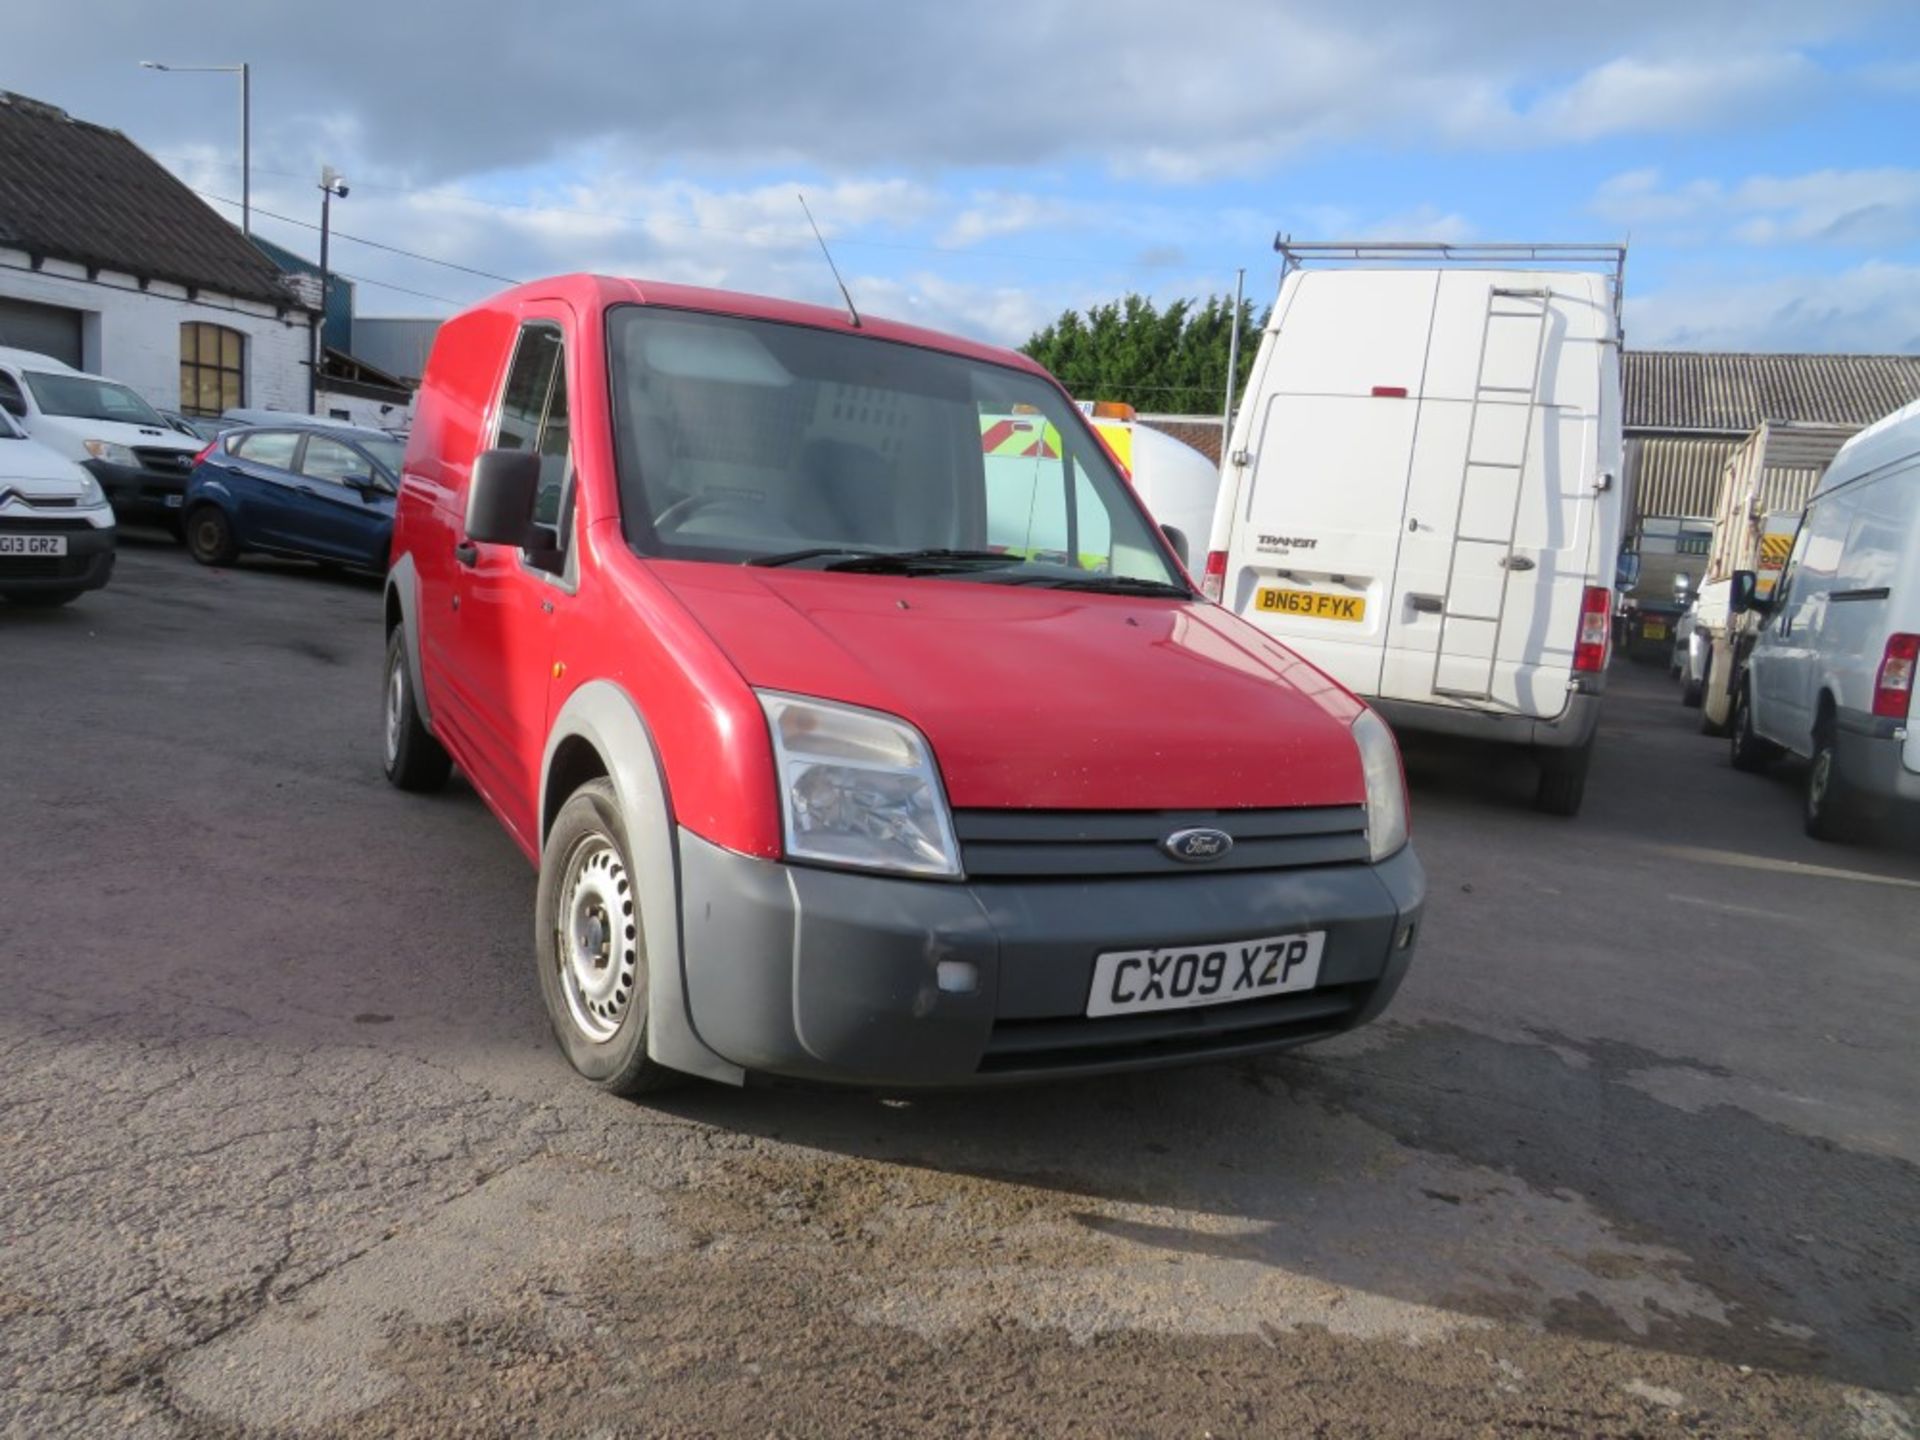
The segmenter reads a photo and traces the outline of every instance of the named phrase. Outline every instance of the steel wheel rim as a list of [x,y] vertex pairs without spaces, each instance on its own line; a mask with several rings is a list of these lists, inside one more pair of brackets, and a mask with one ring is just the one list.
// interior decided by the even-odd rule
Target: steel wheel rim
[[605,1044],[617,1034],[635,1000],[640,960],[637,919],[631,882],[622,859],[608,836],[598,832],[582,837],[569,854],[563,870],[555,924],[556,960],[559,982],[573,1026],[591,1043]]
[[196,548],[199,554],[208,557],[216,555],[220,548],[220,523],[212,514],[204,514],[194,523],[193,534]]
[[385,712],[385,734],[386,756],[390,765],[398,760],[403,726],[404,706],[404,681],[400,663],[396,662],[391,669],[387,690]]
[[1831,782],[1833,755],[1830,747],[1823,747],[1816,752],[1809,771],[1808,798],[1809,813],[1816,816],[1820,813]]

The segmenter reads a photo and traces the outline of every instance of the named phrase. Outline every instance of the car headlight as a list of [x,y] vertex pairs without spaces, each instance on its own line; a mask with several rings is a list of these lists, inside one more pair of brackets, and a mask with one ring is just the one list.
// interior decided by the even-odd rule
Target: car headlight
[[1397,744],[1386,722],[1373,710],[1367,709],[1353,723],[1352,732],[1360,752],[1366,788],[1367,828],[1371,859],[1377,863],[1403,848],[1410,835],[1404,774]]
[[92,458],[116,465],[137,467],[140,463],[132,448],[119,443],[101,439],[85,439],[82,445]]
[[925,738],[904,721],[862,708],[771,692],[758,694],[772,735],[783,812],[785,848],[789,859],[918,875],[958,877],[961,873],[948,805]]
[[108,499],[104,490],[92,474],[82,470],[82,487],[78,503],[78,508],[91,509],[103,507],[108,504]]

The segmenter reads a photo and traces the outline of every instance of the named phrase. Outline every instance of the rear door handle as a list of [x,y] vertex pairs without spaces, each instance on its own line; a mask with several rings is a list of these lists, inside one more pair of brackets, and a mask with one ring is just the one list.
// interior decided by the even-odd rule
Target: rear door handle
[[454,551],[455,558],[460,564],[471,567],[477,563],[479,554],[477,544],[469,540],[463,540],[455,544]]
[[1408,592],[1409,603],[1415,612],[1439,614],[1444,610],[1444,598],[1439,595],[1421,594]]

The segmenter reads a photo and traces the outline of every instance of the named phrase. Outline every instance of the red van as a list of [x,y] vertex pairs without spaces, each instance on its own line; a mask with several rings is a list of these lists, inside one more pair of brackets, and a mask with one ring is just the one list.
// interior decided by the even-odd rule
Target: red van
[[727,1081],[775,1075],[888,1088],[1012,1081],[1259,1053],[1344,1030],[1380,1014],[1407,971],[1424,896],[1397,749],[1385,724],[1335,682],[1195,591],[1182,565],[1182,537],[1156,529],[1089,424],[1054,380],[1024,356],[872,318],[742,295],[585,275],[523,285],[446,323],[429,359],[404,467],[386,594],[385,770],[403,790],[438,787],[456,762],[539,871],[534,953],[550,1022],[574,1067],[609,1090],[635,1093],[685,1073]]

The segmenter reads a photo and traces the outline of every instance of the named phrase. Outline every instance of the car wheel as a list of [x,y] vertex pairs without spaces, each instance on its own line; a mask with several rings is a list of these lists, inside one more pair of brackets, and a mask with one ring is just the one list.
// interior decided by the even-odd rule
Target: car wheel
[[56,608],[70,603],[84,593],[83,589],[76,589],[0,591],[0,598],[4,598],[8,603],[25,608]]
[[1566,817],[1578,815],[1583,803],[1585,785],[1594,743],[1590,739],[1587,744],[1568,750],[1544,750],[1539,752],[1541,769],[1536,788],[1535,808],[1543,813]]
[[1803,815],[1805,831],[1811,837],[1831,842],[1844,842],[1855,838],[1858,826],[1853,799],[1839,772],[1837,760],[1837,734],[1832,715],[1822,716],[1814,737],[1812,757],[1806,771]]
[[399,789],[418,792],[436,791],[447,781],[451,768],[451,758],[423,722],[412,692],[412,681],[403,626],[396,625],[389,636],[383,690],[383,738],[384,767],[388,780]]
[[1731,761],[1735,769],[1750,773],[1764,772],[1778,756],[1778,747],[1758,735],[1753,729],[1750,687],[1744,681],[1735,695],[1729,727],[1731,736]]
[[612,783],[603,777],[583,785],[562,805],[542,853],[536,909],[536,951],[541,992],[556,1039],[576,1071],[610,1093],[632,1095],[667,1088],[685,1077],[651,1060],[647,1053],[648,1005],[648,955],[623,819]]
[[191,510],[184,518],[184,540],[192,558],[203,565],[216,566],[231,565],[239,556],[239,547],[231,523],[223,510],[215,504],[202,503]]

